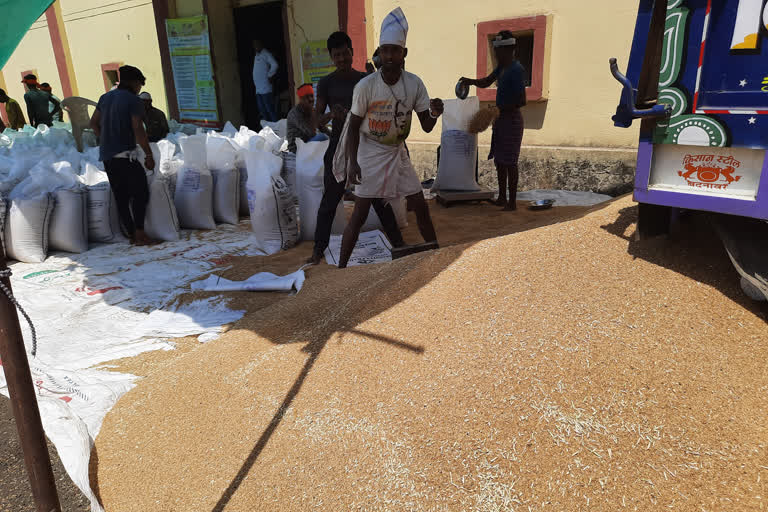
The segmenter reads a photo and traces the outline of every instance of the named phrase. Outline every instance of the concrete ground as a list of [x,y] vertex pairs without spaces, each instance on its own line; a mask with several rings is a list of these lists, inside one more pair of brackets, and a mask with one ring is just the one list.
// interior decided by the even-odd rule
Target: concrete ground
[[[35,512],[35,507],[22,452],[9,400],[0,395],[0,512]],[[86,512],[90,510],[88,501],[70,479],[62,465],[57,453],[52,444],[48,442],[49,451],[53,465],[53,469],[62,510],[66,512]]]

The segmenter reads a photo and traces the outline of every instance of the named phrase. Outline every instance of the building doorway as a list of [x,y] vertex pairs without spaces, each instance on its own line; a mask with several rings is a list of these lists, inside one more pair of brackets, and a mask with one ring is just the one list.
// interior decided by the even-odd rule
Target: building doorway
[[290,82],[290,63],[288,55],[288,47],[283,15],[284,5],[283,1],[276,1],[234,9],[234,18],[237,44],[243,103],[243,113],[246,125],[258,132],[260,128],[260,119],[252,76],[254,53],[252,43],[254,39],[260,39],[268,51],[273,55],[279,66],[274,92],[278,117],[284,118],[292,106],[294,97]]

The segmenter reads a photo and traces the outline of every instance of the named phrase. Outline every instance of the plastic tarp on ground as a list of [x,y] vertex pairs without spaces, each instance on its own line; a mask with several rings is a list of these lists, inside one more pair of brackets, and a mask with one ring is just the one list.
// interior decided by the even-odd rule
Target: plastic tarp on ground
[[[389,262],[392,261],[391,244],[381,231],[376,230],[367,232],[360,233],[359,237],[347,266],[354,266]],[[329,245],[325,252],[326,262],[330,265],[338,266],[343,235],[332,235],[329,241]]]
[[529,191],[518,192],[517,197],[517,201],[531,201],[547,199],[551,199],[555,200],[554,206],[591,206],[605,202],[613,199],[612,196],[586,191],[548,190],[531,190]]
[[211,275],[208,279],[195,282],[191,284],[191,289],[195,291],[217,291],[221,292],[234,291],[251,291],[255,292],[264,291],[275,291],[294,292],[298,293],[301,289],[305,280],[305,274],[303,268],[291,274],[284,276],[278,276],[272,273],[266,272],[260,272],[243,281],[232,281],[216,275]]
[[0,3],[3,13],[0,17],[0,70],[4,67],[10,57],[30,27],[44,12],[53,2],[52,0],[8,0]]
[[[82,254],[53,253],[44,263],[34,264],[15,263],[11,266],[14,293],[35,324],[38,338],[37,357],[29,358],[45,432],[54,444],[69,475],[91,501],[93,512],[102,511],[89,485],[88,468],[91,448],[105,416],[120,397],[134,386],[136,376],[109,371],[97,365],[154,350],[171,350],[175,346],[167,339],[201,334],[200,342],[214,340],[223,325],[237,321],[244,312],[231,310],[220,296],[183,304],[177,298],[190,290],[190,283],[206,277],[214,270],[225,269],[231,256],[263,254],[254,249],[252,237],[235,226],[223,226],[215,231],[186,233],[182,240],[151,247],[129,247],[123,243],[97,246]],[[22,320],[25,342],[30,349],[31,338],[28,325]],[[4,374],[0,373],[0,393],[8,395]],[[303,276],[293,276],[293,283],[299,289]]]

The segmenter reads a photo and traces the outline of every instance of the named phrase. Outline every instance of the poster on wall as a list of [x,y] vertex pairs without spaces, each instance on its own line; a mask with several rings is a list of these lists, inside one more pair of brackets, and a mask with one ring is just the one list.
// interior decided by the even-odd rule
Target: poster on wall
[[215,83],[213,76],[207,15],[166,20],[169,48],[171,57],[174,81],[180,115],[182,122],[208,123],[219,124],[219,119]]
[[328,53],[326,41],[310,41],[301,45],[301,63],[303,78],[303,83],[309,83],[316,85],[319,80],[325,76],[333,72],[336,68]]

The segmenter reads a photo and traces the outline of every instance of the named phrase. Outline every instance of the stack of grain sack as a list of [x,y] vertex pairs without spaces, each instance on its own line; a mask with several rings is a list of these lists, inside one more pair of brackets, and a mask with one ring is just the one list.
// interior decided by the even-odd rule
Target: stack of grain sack
[[[243,126],[238,130],[228,122],[222,132],[205,132],[199,128],[194,135],[178,131],[152,146],[156,169],[146,170],[150,194],[144,227],[151,238],[169,242],[179,240],[181,229],[213,229],[222,224],[238,224],[241,218],[250,217],[255,244],[267,254],[291,248],[301,240],[313,240],[317,213],[323,193],[323,157],[329,142],[299,143],[298,155],[286,152],[287,142],[268,126],[257,133]],[[45,261],[49,251],[83,253],[93,244],[128,242],[120,223],[115,201],[102,163],[98,161],[98,147],[88,147],[82,153],[77,151],[71,132],[64,123],[52,128],[44,126],[37,129],[26,126],[18,132],[8,129],[0,135],[0,240],[9,259],[32,263]],[[342,233],[345,223],[343,205],[339,204],[333,233]],[[365,229],[380,229],[380,223],[373,212]],[[401,223],[405,225],[405,205],[399,201],[396,208]]]

